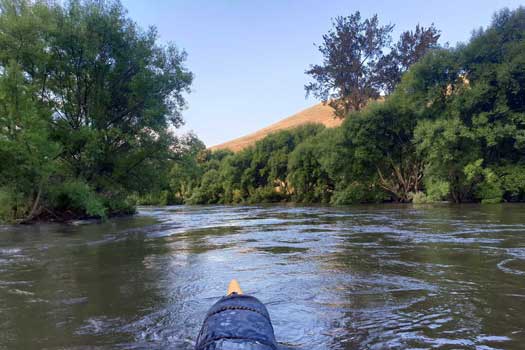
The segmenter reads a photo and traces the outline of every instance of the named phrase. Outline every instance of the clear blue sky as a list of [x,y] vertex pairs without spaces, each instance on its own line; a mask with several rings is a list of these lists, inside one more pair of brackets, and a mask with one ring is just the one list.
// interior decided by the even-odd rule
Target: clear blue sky
[[396,24],[394,35],[395,39],[402,30],[414,28],[417,23],[427,26],[433,23],[442,31],[441,43],[448,42],[453,46],[459,41],[467,41],[473,29],[488,25],[494,12],[504,7],[517,8],[521,1],[509,0],[467,0],[355,1],[268,0],[122,0],[123,4],[129,11],[129,15],[143,27],[156,26],[162,41],[172,41],[188,53],[187,65],[195,76],[192,92],[188,97],[188,109],[183,112],[186,123],[184,130],[193,130],[209,146],[226,141],[257,130],[309,106],[317,102],[313,98],[305,99],[304,86],[308,79],[304,72],[309,65],[320,62],[320,56],[314,43],[320,43],[322,35],[330,28],[331,18],[340,15],[348,15],[359,9],[365,18],[377,13],[382,23]]

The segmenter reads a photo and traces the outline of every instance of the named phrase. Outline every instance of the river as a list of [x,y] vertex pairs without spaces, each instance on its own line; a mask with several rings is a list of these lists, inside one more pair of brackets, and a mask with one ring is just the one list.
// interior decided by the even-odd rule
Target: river
[[29,226],[0,226],[0,349],[192,349],[206,310],[224,293],[231,278],[237,278],[246,292],[257,297],[268,306],[278,341],[291,348],[304,349],[523,349],[525,345],[525,204],[502,205],[364,206],[339,208],[284,206],[224,206],[141,208],[137,216],[111,219],[103,223],[45,224]]

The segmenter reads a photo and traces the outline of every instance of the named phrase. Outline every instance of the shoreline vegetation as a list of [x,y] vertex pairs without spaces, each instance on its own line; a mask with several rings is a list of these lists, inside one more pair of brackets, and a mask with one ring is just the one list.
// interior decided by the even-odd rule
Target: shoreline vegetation
[[437,44],[441,33],[433,25],[403,32],[396,43],[391,38],[392,25],[380,25],[377,15],[365,20],[357,12],[347,17],[337,17],[319,48],[324,61],[307,69],[311,82],[304,86],[307,92],[332,107],[343,123],[334,129],[312,124],[273,133],[237,154],[226,150],[209,151],[194,133],[176,136],[169,130],[183,125],[181,113],[186,105],[184,94],[189,92],[193,76],[185,67],[186,53],[172,44],[160,45],[156,29],[141,30],[118,2],[110,1],[72,0],[59,3],[23,0],[0,0],[0,223],[29,223],[37,221],[65,221],[133,214],[137,205],[196,204],[243,204],[285,202],[339,205],[385,202],[411,203],[464,202],[496,203],[525,201],[525,8],[500,10],[487,28],[474,31],[469,42],[452,47]]
[[184,94],[188,92],[194,75],[185,68],[186,53],[172,44],[161,45],[155,27],[144,30],[127,17],[126,11],[118,1],[70,0],[57,2],[36,0],[0,0],[0,221],[20,223],[42,220],[62,221],[86,217],[105,217],[135,212],[135,203],[130,196],[135,193],[146,193],[154,188],[159,173],[164,173],[180,152],[181,144],[168,128],[182,125],[181,112],[186,105]]
[[[214,204],[282,202],[313,203],[340,205],[381,202],[430,203],[445,201],[456,203],[472,202],[491,203],[525,201],[525,8],[503,10],[495,14],[489,28],[476,30],[468,43],[453,48],[437,46],[438,31],[431,27],[403,33],[399,42],[390,48],[389,54],[381,56],[382,46],[360,48],[359,52],[341,48],[350,47],[347,37],[365,39],[368,32],[377,33],[374,42],[390,42],[384,38],[389,28],[378,25],[376,17],[363,21],[358,14],[334,20],[334,28],[326,35],[320,49],[324,57],[323,65],[313,66],[307,72],[316,80],[305,87],[345,115],[342,126],[327,129],[321,125],[304,125],[294,129],[277,132],[236,153],[225,150],[209,151],[196,139],[189,143],[188,152],[171,168],[168,187],[138,199],[141,204]],[[376,56],[367,66],[352,70],[348,79],[348,67],[341,68],[331,62],[362,62],[362,55]],[[363,86],[355,83],[352,75],[370,80]],[[345,99],[345,92],[337,89],[340,85],[354,94],[353,99]]]

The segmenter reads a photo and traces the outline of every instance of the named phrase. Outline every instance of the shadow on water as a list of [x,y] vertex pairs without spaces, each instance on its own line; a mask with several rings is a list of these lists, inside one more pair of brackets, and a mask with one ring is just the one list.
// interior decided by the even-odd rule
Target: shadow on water
[[139,216],[111,220],[107,222],[69,225],[0,226],[0,349],[191,349],[206,311],[224,292],[228,281],[234,277],[240,280],[246,292],[253,294],[266,303],[271,315],[278,340],[291,349],[515,349],[521,349],[525,339],[525,205],[401,206],[388,205],[340,208],[276,206],[225,207],[221,206],[141,208]]

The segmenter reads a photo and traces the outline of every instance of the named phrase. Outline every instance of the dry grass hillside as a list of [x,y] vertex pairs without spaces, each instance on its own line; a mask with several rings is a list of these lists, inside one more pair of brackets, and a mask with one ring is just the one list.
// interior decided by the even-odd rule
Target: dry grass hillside
[[341,119],[335,117],[333,109],[326,105],[320,103],[306,109],[269,126],[252,133],[224,143],[210,147],[211,150],[229,149],[235,152],[239,151],[254,144],[257,141],[262,139],[271,133],[287,129],[291,129],[307,123],[316,123],[325,125],[327,127],[335,127],[340,125],[342,121]]

